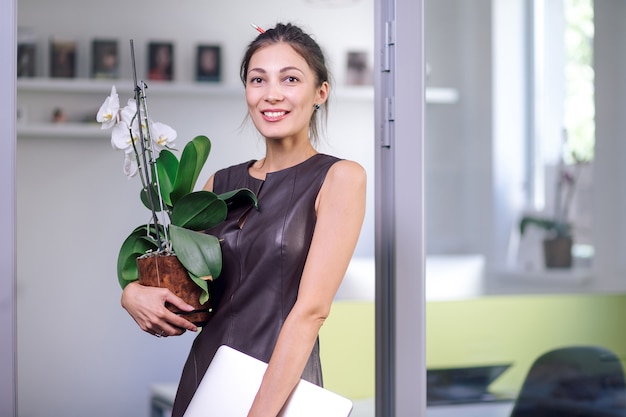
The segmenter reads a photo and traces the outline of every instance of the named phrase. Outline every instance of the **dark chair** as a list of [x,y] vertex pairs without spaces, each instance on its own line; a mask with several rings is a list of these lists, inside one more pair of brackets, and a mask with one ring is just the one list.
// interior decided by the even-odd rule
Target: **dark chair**
[[533,363],[523,384],[510,417],[575,417],[626,416],[626,387],[623,369],[619,359],[614,353],[604,348],[593,346],[577,346],[556,349],[543,354]]

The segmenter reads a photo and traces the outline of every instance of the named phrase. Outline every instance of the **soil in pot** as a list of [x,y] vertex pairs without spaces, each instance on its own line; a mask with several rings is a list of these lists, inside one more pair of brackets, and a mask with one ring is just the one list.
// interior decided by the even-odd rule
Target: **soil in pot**
[[200,328],[208,321],[212,311],[210,300],[203,304],[198,301],[203,290],[192,281],[184,267],[175,255],[171,254],[149,254],[137,258],[137,263],[139,275],[139,283],[147,286],[167,288],[194,308],[191,312],[181,311],[173,305],[166,303],[166,307],[171,311],[185,318]]

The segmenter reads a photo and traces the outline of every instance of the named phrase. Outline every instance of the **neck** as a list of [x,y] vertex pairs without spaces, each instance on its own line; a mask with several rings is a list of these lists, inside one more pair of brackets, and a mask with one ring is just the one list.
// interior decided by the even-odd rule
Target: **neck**
[[307,137],[307,141],[290,142],[292,141],[266,139],[266,156],[253,165],[253,169],[262,176],[269,172],[273,172],[292,167],[305,161],[318,152],[314,149]]

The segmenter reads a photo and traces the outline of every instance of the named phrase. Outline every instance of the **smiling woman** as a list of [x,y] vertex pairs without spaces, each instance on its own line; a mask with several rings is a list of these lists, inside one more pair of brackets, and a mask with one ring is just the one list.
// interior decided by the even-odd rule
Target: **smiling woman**
[[[318,110],[327,100],[330,89],[324,57],[318,45],[298,27],[288,24],[279,24],[274,28],[262,32],[250,45],[241,66],[241,75],[245,88],[249,115],[259,133],[265,138],[265,157],[221,169],[207,181],[204,190],[221,194],[236,187],[252,190],[258,197],[258,211],[233,201],[224,222],[204,231],[219,238],[223,258],[221,279],[210,283],[213,296],[213,314],[195,340],[182,374],[173,408],[173,416],[183,416],[219,346],[225,344],[267,363],[268,367],[248,416],[277,415],[301,378],[318,385],[322,384],[318,333],[328,314],[356,246],[365,213],[365,171],[358,163],[317,152],[309,136]],[[173,294],[131,283],[124,288],[122,304],[143,330],[175,328],[177,317],[163,310],[165,301],[178,305],[181,301]],[[181,331],[167,332],[163,335],[180,335]]]
[[251,60],[246,83],[246,97],[249,113],[259,132],[267,139],[281,139],[284,144],[291,146],[300,143],[307,145],[302,151],[309,153],[314,151],[309,141],[309,132],[311,125],[315,125],[314,113],[326,102],[330,88],[327,80],[318,80],[318,75],[314,73],[303,56],[287,43],[279,43],[258,50]]
[[[18,122],[16,188],[20,216],[16,220],[20,247],[17,251],[19,339],[18,391],[20,415],[45,415],[57,409],[69,416],[144,416],[150,413],[147,397],[150,385],[157,382],[177,382],[195,334],[159,339],[139,330],[134,321],[119,305],[121,291],[116,281],[116,260],[121,242],[134,226],[149,219],[145,208],[138,203],[138,184],[121,174],[122,154],[112,151],[107,133],[92,124],[78,124],[83,113],[93,115],[111,87],[111,81],[90,80],[89,50],[92,38],[118,39],[120,61],[118,85],[120,92],[132,93],[129,39],[135,39],[139,75],[147,72],[147,43],[151,40],[171,41],[175,48],[176,79],[169,83],[149,82],[150,114],[178,130],[178,156],[187,141],[202,132],[212,140],[213,151],[198,180],[200,189],[213,171],[244,161],[263,157],[263,140],[255,134],[252,122],[240,128],[246,105],[239,73],[242,52],[257,33],[249,24],[254,21],[268,30],[280,17],[298,17],[298,23],[314,34],[323,46],[339,87],[334,89],[326,138],[322,135],[319,150],[373,167],[373,122],[366,122],[373,113],[373,91],[342,88],[344,50],[373,48],[373,0],[365,0],[349,8],[321,11],[302,1],[275,0],[261,8],[250,0],[220,4],[193,0],[182,7],[160,0],[148,7],[143,2],[112,1],[96,14],[81,0],[52,0],[43,15],[38,0],[20,0],[14,24],[33,30],[38,40],[36,79],[17,79],[18,106],[26,117]],[[77,80],[46,80],[47,39],[57,34],[79,38]],[[196,48],[199,43],[221,45],[223,62],[221,83],[199,83],[194,78]],[[37,264],[28,260],[29,249],[40,247],[42,230],[48,230],[52,219],[63,228]],[[369,182],[369,227],[365,228],[356,250],[360,257],[373,254],[373,182]],[[62,107],[69,119],[66,126],[43,126],[56,106]],[[51,299],[59,300],[51,324],[41,326],[41,314],[49,316]],[[42,200],[60,202],[47,205],[45,216],[37,215]],[[46,355],[40,355],[41,340],[46,340]],[[46,265],[47,277],[43,278],[41,265]],[[183,12],[184,19],[170,19]],[[44,188],[40,173],[46,171]],[[323,122],[323,111],[315,114]],[[65,133],[75,126],[79,132]],[[340,28],[351,26],[345,34]],[[169,22],[157,27],[154,22]],[[61,321],[72,325],[57,326]]]
[[[316,111],[310,118],[309,128],[311,137],[314,143],[319,139],[321,126],[319,114],[327,115],[330,77],[324,54],[318,44],[311,38],[302,34],[290,34],[291,38],[287,40],[284,35],[272,32],[266,35],[264,31],[256,44],[252,44],[246,52],[240,68],[240,77],[246,89],[246,96],[249,91],[248,86],[252,74],[259,72],[267,76],[266,69],[255,67],[251,61],[252,56],[259,50],[270,44],[282,48],[288,46],[292,49],[285,49],[286,53],[295,59],[296,66],[278,67],[283,84],[299,86],[309,84],[310,88],[320,94],[311,104]],[[292,78],[288,71],[296,72]],[[263,78],[254,81],[263,83]]]

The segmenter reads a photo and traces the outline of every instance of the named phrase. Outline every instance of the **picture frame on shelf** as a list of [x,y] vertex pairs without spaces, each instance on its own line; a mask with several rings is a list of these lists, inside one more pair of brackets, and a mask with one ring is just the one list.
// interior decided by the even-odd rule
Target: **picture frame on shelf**
[[97,79],[114,79],[119,77],[119,66],[118,41],[111,39],[94,39],[92,42],[92,48],[91,53],[92,57],[91,62],[91,77]]
[[212,45],[204,44],[197,46],[196,59],[196,81],[203,82],[221,82],[221,47],[218,45]]
[[36,77],[37,51],[37,40],[35,32],[31,28],[18,27],[17,36],[17,77]]
[[36,73],[35,67],[36,61],[36,45],[33,43],[18,43],[17,48],[17,77],[35,77]]
[[50,61],[49,76],[52,78],[76,78],[77,51],[77,42],[73,39],[66,39],[52,38],[50,41]]
[[373,85],[373,73],[369,64],[367,52],[357,51],[348,51],[346,58],[346,85],[351,86]]
[[147,78],[150,80],[163,81],[172,81],[174,77],[174,46],[172,42],[148,42],[148,74]]

